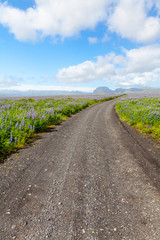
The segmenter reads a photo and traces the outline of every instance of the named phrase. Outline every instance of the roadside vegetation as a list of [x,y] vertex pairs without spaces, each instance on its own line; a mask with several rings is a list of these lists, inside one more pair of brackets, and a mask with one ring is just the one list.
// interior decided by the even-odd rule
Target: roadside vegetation
[[133,98],[128,98],[120,99],[116,104],[116,110],[119,115],[121,120],[126,122],[137,129],[142,133],[146,133],[151,135],[152,137],[157,139],[160,140],[160,96],[154,97],[150,96],[150,97],[145,96],[140,98],[136,97],[137,98],[131,97]]
[[101,102],[110,100],[115,98],[119,96],[100,97],[94,96],[86,96],[81,98],[75,97],[70,97],[50,98],[48,97],[36,98],[4,99],[0,99],[0,162],[3,162],[4,157],[12,152],[17,150],[25,146],[29,142],[35,138],[37,134],[43,132],[47,128],[55,125],[65,120],[73,114],[94,104]]

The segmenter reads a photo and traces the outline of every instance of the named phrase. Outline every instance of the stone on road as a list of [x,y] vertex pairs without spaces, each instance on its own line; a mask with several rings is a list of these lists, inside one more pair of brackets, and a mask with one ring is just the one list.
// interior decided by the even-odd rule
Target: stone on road
[[0,166],[0,240],[9,240],[13,239],[22,240],[43,240],[47,239],[60,240],[124,240],[160,240],[160,147],[152,141],[146,139],[128,126],[120,122],[114,110],[115,100],[93,106],[73,116],[68,120],[60,125],[43,134],[32,144],[18,153],[12,154],[4,164]]

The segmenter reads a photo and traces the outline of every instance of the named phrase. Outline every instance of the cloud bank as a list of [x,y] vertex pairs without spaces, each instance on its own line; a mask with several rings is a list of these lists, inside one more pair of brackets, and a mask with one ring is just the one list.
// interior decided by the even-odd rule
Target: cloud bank
[[[115,32],[121,36],[121,37],[130,39],[130,40],[138,42],[147,43],[153,41],[154,41],[160,37],[160,20],[159,16],[160,12],[160,4],[159,0],[119,0],[115,5],[112,10],[112,12],[107,20],[107,22],[109,29],[113,32]],[[154,10],[154,17],[152,14]]]
[[49,36],[54,37],[59,36],[62,38],[73,36],[80,33],[80,31],[88,29],[93,29],[98,23],[102,23],[106,24],[106,29],[116,33],[122,37],[127,38],[133,41],[145,43],[154,41],[160,37],[160,4],[159,0],[92,0],[78,0],[74,1],[70,0],[35,0],[35,4],[33,7],[23,10],[10,6],[7,2],[3,3],[0,0],[0,24],[8,28],[10,33],[14,34],[15,38],[21,41],[34,41]]
[[23,41],[30,40],[35,41],[37,38],[42,37],[50,36],[54,37],[58,35],[63,38],[72,36],[79,33],[82,30],[89,29],[87,28],[93,29],[97,23],[103,21],[106,17],[106,7],[109,1],[103,0],[88,0],[90,1],[82,0],[78,0],[74,1],[70,0],[35,0],[35,7],[26,9],[25,11],[10,6],[6,3],[0,3],[0,23],[9,28],[10,33],[13,33],[18,40]]
[[112,82],[118,85],[126,86],[137,85],[146,85],[152,82],[157,82],[160,78],[160,45],[150,45],[148,46],[142,47],[138,49],[126,50],[124,48],[124,53],[121,55],[117,55],[114,53],[107,54],[106,56],[98,56],[95,61],[86,61],[78,65],[72,66],[66,68],[60,69],[56,77],[62,82],[69,83],[74,83],[91,82],[91,81],[104,79],[108,82]]

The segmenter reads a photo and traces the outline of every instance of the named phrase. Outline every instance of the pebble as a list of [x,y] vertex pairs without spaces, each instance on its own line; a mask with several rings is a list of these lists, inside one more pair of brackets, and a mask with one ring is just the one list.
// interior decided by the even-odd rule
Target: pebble
[[16,225],[12,225],[12,229],[15,229],[16,227]]
[[9,215],[11,214],[10,210],[7,210],[6,214]]

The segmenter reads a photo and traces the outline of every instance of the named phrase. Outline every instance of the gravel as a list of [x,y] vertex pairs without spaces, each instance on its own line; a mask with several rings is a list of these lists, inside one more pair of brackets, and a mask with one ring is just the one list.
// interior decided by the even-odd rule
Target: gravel
[[0,165],[0,240],[8,240],[12,239],[21,240],[43,240],[47,239],[60,240],[124,240],[160,240],[160,146],[154,141],[142,136],[125,124],[120,122],[114,110],[115,100],[107,102],[95,105],[73,116],[68,120],[44,133],[40,135],[38,139],[17,153],[9,156],[5,163]]

